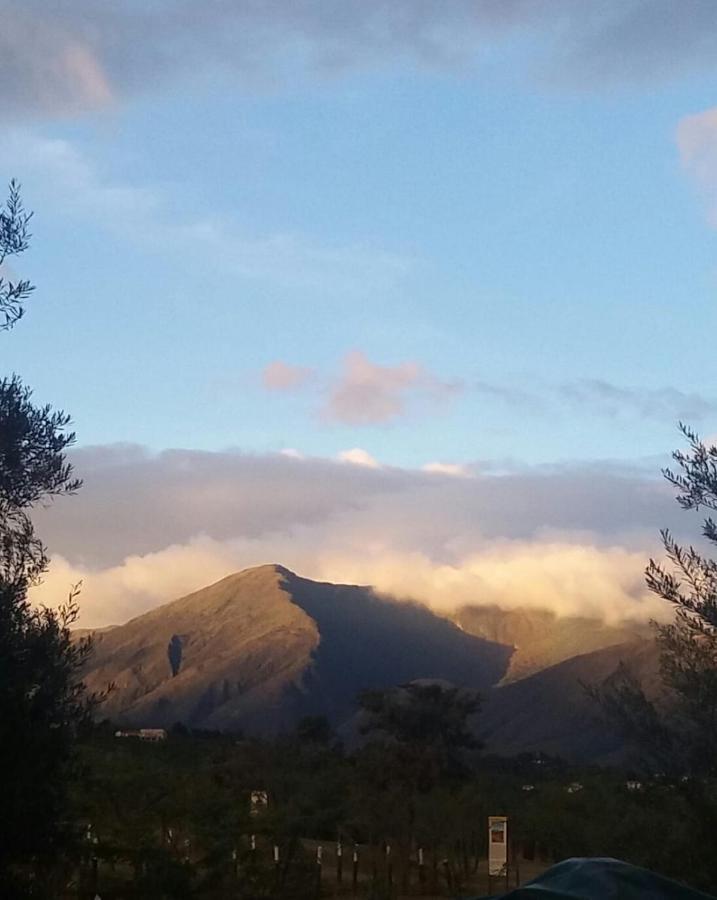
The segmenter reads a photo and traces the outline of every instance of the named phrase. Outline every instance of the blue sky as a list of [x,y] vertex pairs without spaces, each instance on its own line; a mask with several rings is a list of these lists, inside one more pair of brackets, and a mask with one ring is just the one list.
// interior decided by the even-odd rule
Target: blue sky
[[[290,446],[309,454],[333,454],[357,444],[384,462],[411,466],[437,458],[455,461],[509,458],[537,462],[565,459],[650,456],[672,448],[680,415],[711,433],[717,426],[714,353],[707,337],[715,327],[715,234],[707,222],[707,203],[679,152],[676,129],[686,116],[708,110],[715,99],[715,75],[709,70],[583,85],[552,84],[533,75],[530,31],[517,44],[497,35],[488,67],[423,65],[400,54],[327,73],[309,71],[297,61],[268,84],[234,72],[183,72],[124,94],[106,73],[107,102],[51,114],[30,108],[7,116],[12,148],[3,152],[3,170],[23,181],[28,205],[36,210],[33,250],[17,265],[37,282],[38,293],[21,328],[3,339],[4,367],[21,371],[39,395],[72,410],[82,444],[134,441],[159,449],[173,446],[271,451]],[[377,366],[394,367],[410,361],[456,389],[450,397],[421,398],[424,389],[406,390],[403,412],[358,425],[321,416],[322,398],[341,376],[342,360],[356,350]],[[599,381],[634,395],[675,392],[648,413],[635,401],[566,400],[570,384]],[[268,392],[261,387],[263,367],[277,360],[315,370],[313,382],[301,389]],[[679,394],[700,394],[702,407]]]
[[[287,467],[304,458],[351,462],[365,469],[381,464],[403,472],[441,464],[444,477],[529,467],[582,466],[587,484],[596,459],[653,472],[677,444],[680,417],[708,436],[717,433],[716,293],[717,289],[717,20],[711,0],[610,0],[590,6],[574,0],[346,0],[126,3],[112,7],[84,1],[50,7],[39,0],[0,0],[5,29],[0,41],[2,139],[0,173],[21,180],[27,205],[35,211],[32,249],[11,265],[38,285],[25,319],[0,341],[3,370],[20,372],[41,399],[71,411],[81,447],[100,447],[86,458],[90,503],[95,465],[106,466],[103,447],[118,444],[165,450],[208,451],[221,469],[224,451],[262,460],[261,484],[281,450]],[[618,529],[594,527],[589,509],[568,524],[535,523],[577,547],[586,531],[631,553],[635,536],[663,523],[646,515]],[[413,550],[461,568],[461,522]],[[270,543],[232,555],[224,547],[212,572],[233,560],[264,562]],[[193,497],[198,505],[228,486],[210,478]],[[385,541],[394,548],[403,542],[411,505]],[[307,526],[290,515],[266,533]],[[345,505],[365,509],[354,484]],[[94,561],[68,545],[64,557]],[[160,552],[161,540],[131,552]],[[505,527],[503,539],[518,540],[518,530]],[[209,513],[200,532],[213,537]],[[269,479],[263,502],[275,503]],[[197,539],[190,528],[176,540]]]

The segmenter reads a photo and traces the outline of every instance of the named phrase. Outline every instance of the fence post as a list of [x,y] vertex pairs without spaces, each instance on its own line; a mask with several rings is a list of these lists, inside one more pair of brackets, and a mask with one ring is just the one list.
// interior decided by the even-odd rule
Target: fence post
[[[449,859],[445,857],[442,861],[443,872],[446,883],[447,889],[452,893],[454,888],[452,873],[450,867]],[[450,852],[450,846],[449,849]]]
[[316,868],[317,872],[316,885],[316,896],[320,897],[321,893],[322,877],[322,863],[323,849],[322,845],[318,845],[316,855]]

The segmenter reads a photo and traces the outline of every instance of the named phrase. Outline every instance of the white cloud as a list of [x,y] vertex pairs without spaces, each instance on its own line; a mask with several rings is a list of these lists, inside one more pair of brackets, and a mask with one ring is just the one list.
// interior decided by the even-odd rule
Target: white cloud
[[423,465],[421,469],[425,472],[453,477],[459,477],[463,478],[472,476],[470,470],[465,466],[460,464],[440,462],[429,462]]
[[371,468],[380,468],[380,463],[364,449],[360,448],[354,448],[343,451],[338,454],[338,459],[343,462],[349,463],[355,465]]

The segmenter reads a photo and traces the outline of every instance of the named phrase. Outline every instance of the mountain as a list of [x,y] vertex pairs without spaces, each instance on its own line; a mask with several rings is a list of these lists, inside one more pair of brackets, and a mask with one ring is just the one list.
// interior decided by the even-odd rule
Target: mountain
[[598,619],[586,617],[559,617],[551,610],[521,607],[506,610],[494,605],[479,606],[474,605],[461,607],[451,618],[464,630],[475,636],[512,647],[513,651],[504,681],[508,682],[520,679],[576,656],[646,638],[650,635],[649,625],[630,621],[610,626]]
[[654,640],[640,639],[574,657],[521,680],[494,687],[488,694],[481,715],[481,731],[488,751],[505,755],[541,751],[575,761],[608,763],[623,758],[623,741],[600,717],[595,702],[587,695],[584,685],[603,683],[623,661],[641,682],[648,695],[655,695],[658,691],[659,652]]
[[95,648],[85,679],[90,690],[101,691],[111,682],[114,686],[100,713],[114,721],[139,726],[169,726],[178,721],[194,727],[267,733],[291,728],[302,715],[324,714],[347,735],[352,734],[356,695],[364,688],[391,687],[421,679],[439,680],[482,691],[486,701],[478,723],[488,751],[505,754],[539,750],[580,761],[609,761],[621,752],[620,739],[602,724],[582,684],[602,682],[625,660],[650,689],[657,685],[657,651],[644,626],[629,623],[614,627],[589,618],[560,618],[546,610],[469,606],[456,611],[452,622],[420,605],[379,596],[370,587],[322,583],[303,578],[276,564],[242,571],[119,626],[94,632]]
[[383,598],[367,587],[321,583],[299,577],[281,566],[271,565],[246,570],[95,636],[95,649],[84,680],[92,691],[114,685],[101,713],[120,723],[166,727],[178,721],[197,727],[273,732],[291,726],[303,714],[326,713],[336,724],[351,716],[356,695],[362,688],[391,686],[420,678],[436,678],[478,689],[488,689],[505,675],[513,649],[499,643],[471,635],[422,606]]

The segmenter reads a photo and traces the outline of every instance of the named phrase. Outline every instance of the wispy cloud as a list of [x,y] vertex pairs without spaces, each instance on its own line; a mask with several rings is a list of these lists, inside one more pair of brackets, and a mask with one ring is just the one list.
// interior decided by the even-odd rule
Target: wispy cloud
[[623,387],[598,379],[583,379],[564,384],[556,390],[558,397],[579,408],[587,408],[594,412],[611,418],[626,417],[659,420],[672,423],[680,420],[692,422],[700,421],[707,415],[717,413],[717,401],[708,399],[695,392],[685,392],[672,387],[665,387],[652,389]]
[[226,0],[202,4],[194,0],[162,0],[101,4],[88,0],[49,5],[43,0],[0,0],[0,79],[3,85],[0,111],[12,115],[72,113],[100,108],[130,95],[196,74],[227,76],[246,88],[263,88],[304,70],[328,78],[347,69],[404,65],[463,69],[488,65],[502,44],[521,40],[530,70],[559,77],[563,83],[600,85],[615,80],[663,80],[688,69],[714,67],[717,56],[717,27],[712,0],[605,0],[598,4],[577,3],[573,0],[373,0],[342,4],[331,0],[304,0],[231,3]]
[[[274,392],[291,392],[311,387],[315,411],[324,423],[357,426],[368,426],[389,424],[410,414],[424,414],[438,411],[438,401],[449,401],[464,390],[461,380],[441,378],[416,361],[404,361],[393,365],[374,362],[361,350],[352,350],[343,357],[340,373],[320,372],[314,368],[295,365],[280,359],[269,364],[262,370],[262,384],[266,390]],[[365,453],[353,450],[348,453]]]
[[679,122],[677,130],[677,143],[683,167],[694,179],[698,187],[706,198],[709,222],[717,228],[717,106],[702,112],[685,117]]
[[262,383],[267,390],[276,391],[291,391],[305,386],[315,373],[312,368],[288,364],[280,360],[276,360],[265,367],[262,373]]
[[[621,385],[600,378],[583,378],[557,384],[541,383],[540,379],[499,382],[482,379],[440,377],[415,360],[390,365],[373,362],[363,351],[355,350],[344,356],[341,371],[336,375],[281,361],[270,363],[262,373],[264,388],[275,391],[289,391],[311,386],[320,417],[323,422],[357,426],[368,426],[392,423],[411,414],[433,414],[459,395],[473,395],[489,402],[527,411],[536,416],[554,416],[563,412],[613,419],[661,422],[671,426],[680,421],[699,423],[717,416],[717,399],[671,386],[641,387]],[[461,466],[437,461],[429,464],[434,472],[465,474]]]
[[551,415],[566,407],[595,416],[661,421],[672,424],[678,421],[698,422],[717,414],[717,399],[708,397],[694,391],[686,391],[670,386],[652,388],[618,385],[604,379],[584,378],[558,384],[541,384],[537,378],[533,386],[519,387],[494,383],[484,380],[467,382],[469,389],[481,396],[511,406],[516,406]]
[[47,137],[29,129],[11,128],[4,133],[0,153],[0,166],[7,172],[22,172],[23,180],[66,216],[72,216],[109,231],[125,240],[183,260],[195,260],[198,253],[222,271],[247,278],[294,287],[325,288],[327,284],[347,296],[359,294],[374,287],[391,285],[400,281],[412,267],[411,260],[369,244],[324,242],[303,234],[279,233],[253,234],[246,225],[232,217],[221,216],[188,218],[176,213],[169,189],[122,183],[112,179],[91,156],[69,140]]

